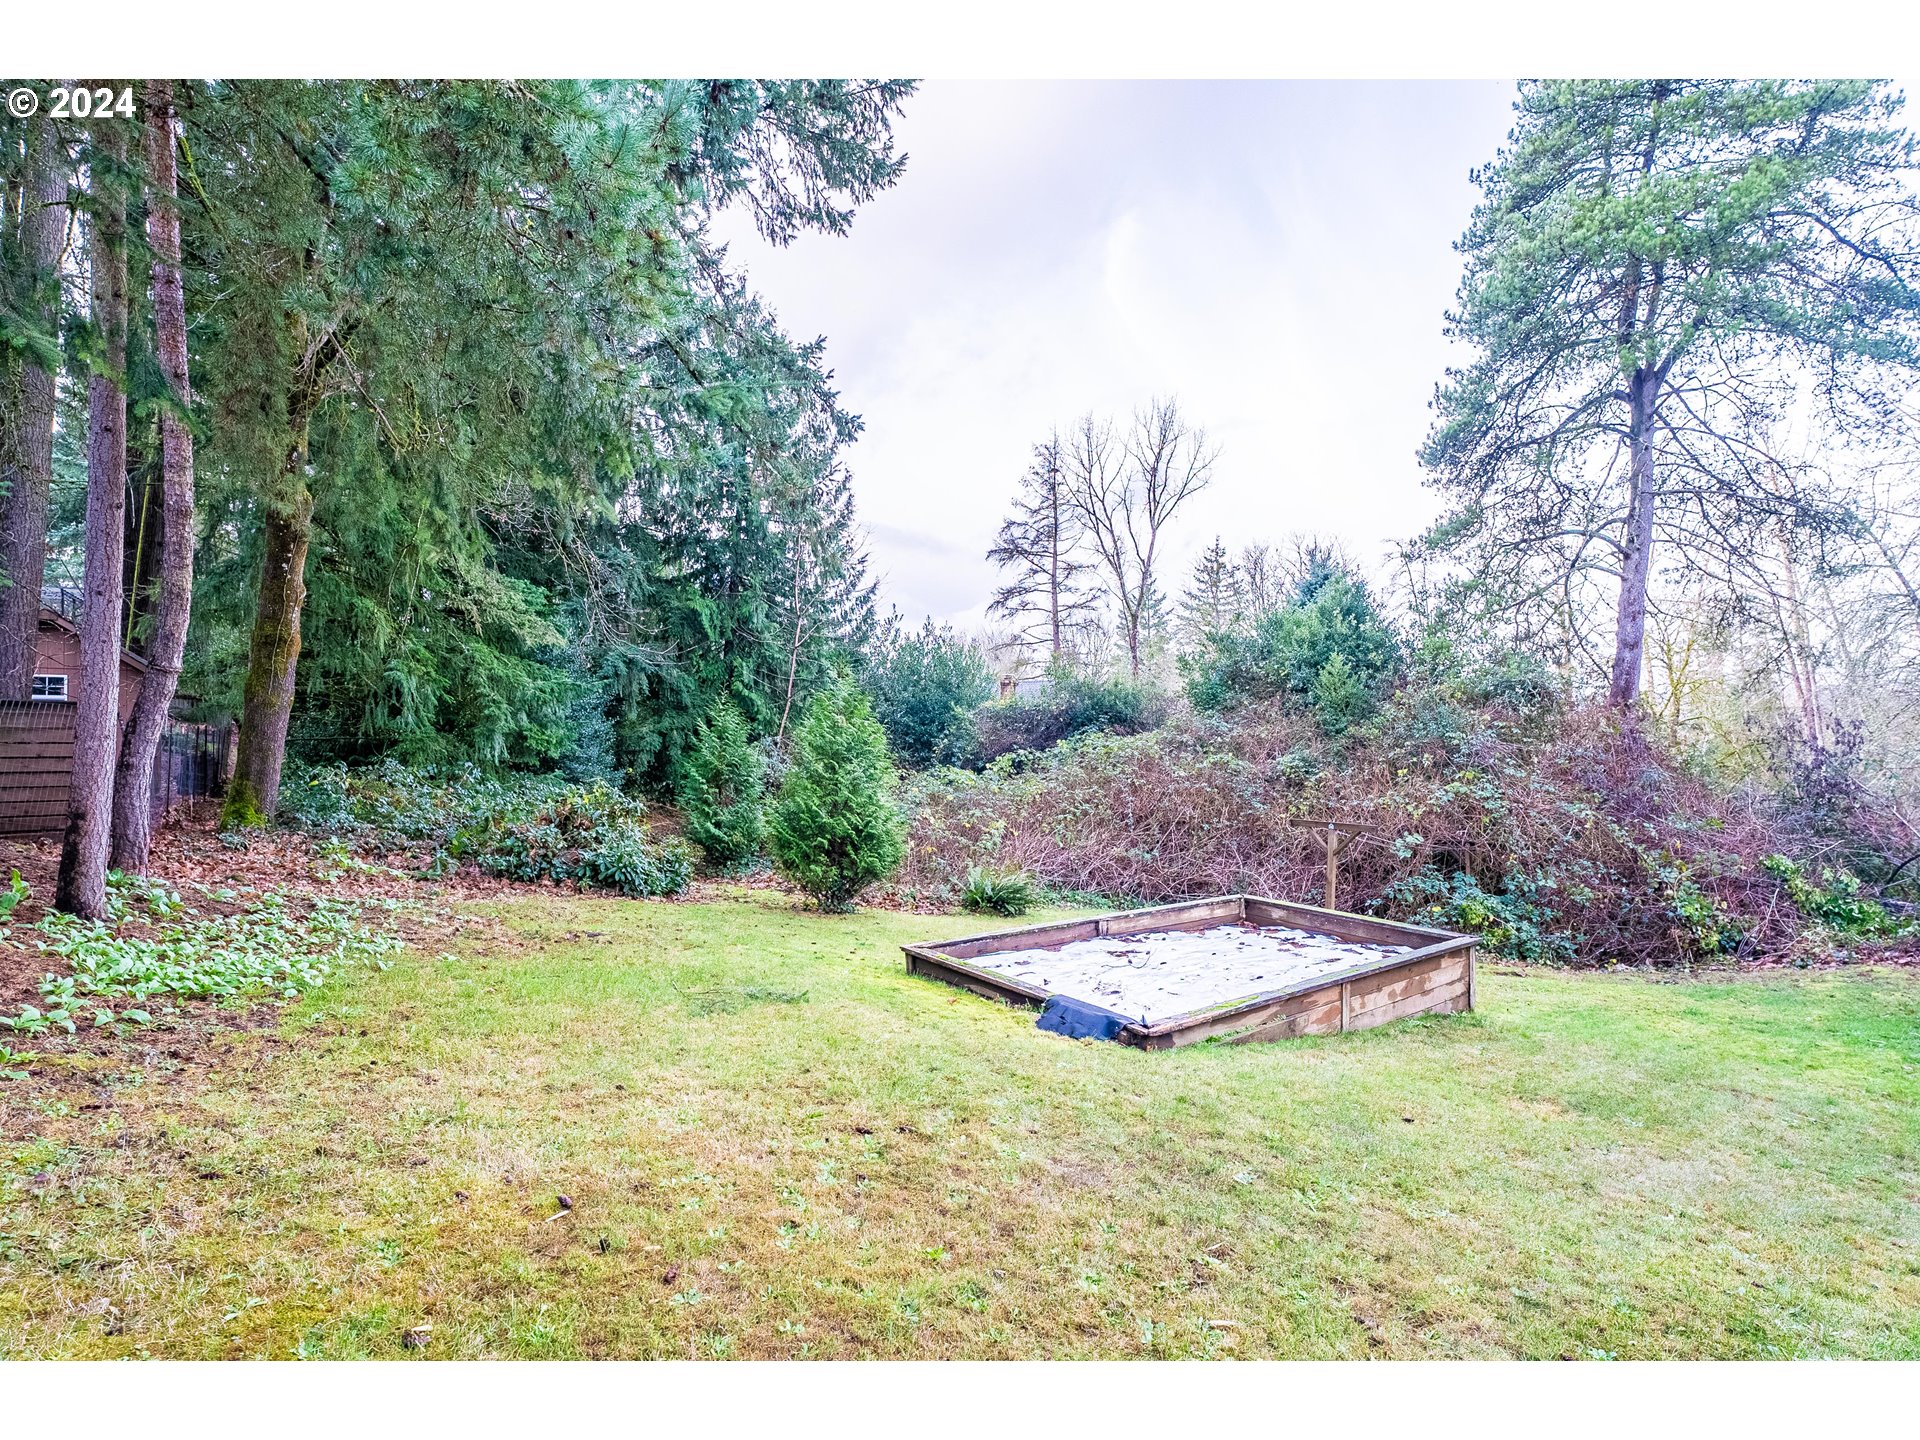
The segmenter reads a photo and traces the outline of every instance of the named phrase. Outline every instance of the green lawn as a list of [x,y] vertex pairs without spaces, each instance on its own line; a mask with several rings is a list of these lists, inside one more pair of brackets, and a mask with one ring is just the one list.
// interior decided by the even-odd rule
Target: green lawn
[[897,944],[979,928],[968,918],[807,914],[759,893],[697,905],[524,898],[492,907],[500,924],[453,955],[408,951],[389,971],[345,974],[288,1011],[281,1030],[222,1035],[210,1066],[156,1052],[144,1084],[123,1062],[62,1089],[0,1089],[0,1356],[1281,1356],[1920,1356],[1920,981],[1894,972],[1671,985],[1609,976],[1483,973],[1480,1011],[1338,1038],[1154,1053],[1048,1037],[1021,1013],[903,974]]

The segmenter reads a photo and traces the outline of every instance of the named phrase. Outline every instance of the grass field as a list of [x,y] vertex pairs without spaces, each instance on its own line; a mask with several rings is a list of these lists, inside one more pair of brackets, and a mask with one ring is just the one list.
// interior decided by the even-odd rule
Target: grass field
[[690,905],[526,898],[493,906],[497,923],[445,955],[408,951],[389,971],[344,974],[287,1011],[279,1028],[221,1035],[207,1064],[157,1050],[57,1087],[0,1086],[0,1356],[437,1357],[1920,1356],[1920,981],[1896,972],[1667,984],[1614,976],[1482,972],[1481,1012],[1319,1040],[1153,1053],[1051,1038],[1020,1013],[903,974],[897,944],[978,929],[968,918],[806,914],[767,893]]

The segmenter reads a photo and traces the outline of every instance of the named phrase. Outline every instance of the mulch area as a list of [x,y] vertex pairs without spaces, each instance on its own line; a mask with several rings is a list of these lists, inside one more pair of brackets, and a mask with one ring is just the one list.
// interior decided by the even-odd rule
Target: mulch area
[[[296,910],[302,899],[402,900],[414,908],[378,918],[413,945],[444,947],[452,932],[487,924],[481,917],[448,913],[456,903],[542,888],[490,878],[469,870],[434,879],[417,878],[421,860],[404,854],[354,856],[360,864],[343,864],[304,833],[276,831],[251,834],[242,848],[221,839],[212,806],[197,813],[177,812],[154,837],[149,875],[180,889],[187,904],[201,914],[238,912],[255,893],[276,887],[292,895]],[[0,1014],[9,1014],[39,999],[38,984],[48,969],[47,958],[16,932],[42,918],[52,904],[61,846],[58,838],[25,839],[0,837],[0,883],[16,870],[32,891],[7,922],[17,935],[0,941]],[[57,1041],[17,1039],[0,1030],[0,1041],[16,1048],[94,1048],[85,1028],[80,1035]],[[183,1017],[218,1015],[229,1029],[244,1012],[229,1004],[187,1002],[178,1007]],[[122,923],[122,933],[153,933],[160,925],[132,917]],[[204,890],[235,892],[232,899],[220,899]],[[257,1007],[264,1018],[273,1015],[275,1006]],[[98,1043],[113,1045],[110,1035]]]
[[[249,831],[244,846],[229,843],[218,830],[216,805],[177,809],[153,838],[149,877],[179,888],[186,903],[202,915],[240,911],[253,893],[276,888],[291,896],[296,911],[303,899],[404,901],[408,909],[374,915],[372,923],[393,929],[414,951],[429,954],[445,949],[454,936],[497,929],[492,919],[458,909],[463,902],[578,892],[552,883],[529,883],[486,876],[470,865],[438,878],[423,874],[429,852],[356,850],[348,863],[324,848],[320,838],[297,831]],[[14,929],[15,937],[0,939],[0,1015],[40,1001],[38,984],[49,969],[47,957],[16,933],[40,920],[52,905],[61,845],[57,837],[34,839],[0,837],[0,885],[16,870],[32,891],[0,929]],[[0,1029],[0,1044],[73,1056],[136,1053],[159,1044],[164,1055],[219,1031],[269,1027],[279,1010],[275,1003],[179,1002],[149,1031],[124,1039],[83,1026],[77,1035],[26,1037]],[[697,880],[680,902],[711,900],[731,886],[791,892],[769,873],[729,880]],[[134,915],[121,922],[121,934],[154,933],[160,926]],[[229,901],[204,892],[235,891]]]

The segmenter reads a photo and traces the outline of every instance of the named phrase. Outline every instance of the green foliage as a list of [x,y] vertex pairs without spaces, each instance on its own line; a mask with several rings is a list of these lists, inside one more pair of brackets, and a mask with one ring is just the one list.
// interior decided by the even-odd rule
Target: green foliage
[[22,878],[18,870],[14,869],[11,873],[10,883],[5,891],[0,891],[0,922],[7,920],[22,902],[31,896],[31,888]]
[[750,742],[746,725],[735,706],[721,700],[708,713],[697,732],[681,792],[687,834],[715,866],[738,866],[758,855],[764,832],[764,766],[760,755]]
[[567,790],[517,819],[495,814],[452,835],[447,851],[456,858],[471,858],[484,873],[522,881],[550,880],[606,889],[634,898],[681,893],[691,881],[691,854],[676,837],[656,843],[645,829],[645,806],[598,782]]
[[1253,701],[1282,696],[1313,710],[1328,734],[1339,734],[1369,714],[1389,688],[1400,663],[1400,644],[1363,581],[1336,569],[1309,574],[1291,603],[1259,621],[1251,630],[1219,633],[1184,663],[1190,699],[1202,710],[1223,710]]
[[979,758],[985,762],[1018,751],[1043,751],[1067,739],[1090,732],[1135,733],[1160,725],[1166,718],[1166,698],[1149,685],[1125,677],[1087,674],[1062,663],[1050,668],[1040,693],[990,704],[978,712]]
[[1708,957],[1735,954],[1741,949],[1750,927],[1741,919],[1729,916],[1723,902],[1702,889],[1696,879],[1681,865],[1662,869],[1661,878],[1666,884],[1681,943],[1691,953]]
[[472,764],[441,767],[415,767],[390,759],[366,767],[291,764],[281,788],[281,817],[308,829],[392,848],[424,841],[446,846],[491,824],[524,820],[574,789],[562,776],[489,771]]
[[979,645],[947,627],[936,627],[929,617],[918,632],[902,631],[895,616],[870,651],[862,677],[877,719],[885,730],[895,753],[910,766],[965,763],[978,747],[973,712],[995,695],[995,680]]
[[428,844],[435,854],[428,873],[441,873],[453,863],[468,859],[486,873],[524,881],[553,880],[644,896],[680,893],[691,879],[691,855],[678,839],[655,840],[647,830],[645,805],[600,781],[578,786],[557,775],[495,774],[471,766],[425,771],[390,760],[360,770],[341,765],[293,768],[282,788],[282,812],[308,829],[387,847]]
[[1356,721],[1364,718],[1371,705],[1371,697],[1343,653],[1336,651],[1320,668],[1308,693],[1308,699],[1324,731],[1331,736],[1343,735]]
[[1415,922],[1476,934],[1490,951],[1507,958],[1534,963],[1564,963],[1575,957],[1570,937],[1556,925],[1557,913],[1544,897],[1551,888],[1533,877],[1511,876],[1501,890],[1489,894],[1470,873],[1446,874],[1429,866],[1396,883],[1385,892],[1388,902]]
[[[1631,550],[1628,489],[1637,468],[1665,535],[1665,507],[1686,505],[1692,543],[1671,545],[1671,564],[1707,577],[1723,574],[1722,556],[1784,527],[1827,533],[1853,523],[1830,489],[1799,479],[1804,468],[1766,450],[1778,417],[1818,397],[1829,440],[1851,435],[1877,447],[1920,362],[1920,207],[1911,184],[1916,141],[1899,123],[1900,93],[1883,81],[1648,79],[1530,81],[1521,85],[1507,146],[1473,177],[1483,193],[1460,244],[1465,269],[1447,332],[1472,355],[1439,386],[1424,460],[1454,508],[1426,538],[1429,550],[1449,552],[1540,623],[1564,608],[1523,601],[1552,592],[1577,608],[1618,594],[1617,556]],[[1627,434],[1645,435],[1648,449],[1624,464]]]
[[769,844],[778,871],[827,911],[848,911],[865,888],[891,874],[904,856],[903,824],[893,798],[895,777],[884,734],[864,693],[844,681],[810,700],[795,741],[791,765],[769,815]]
[[[91,921],[52,911],[28,931],[43,954],[64,962],[64,973],[49,974],[39,983],[40,1005],[26,1005],[0,1024],[20,1033],[75,1032],[78,1025],[150,1024],[155,1000],[217,999],[265,992],[291,998],[320,984],[332,970],[351,964],[385,965],[402,942],[367,925],[357,907],[323,898],[300,902],[276,890],[256,896],[229,913],[186,905],[164,890],[138,930],[126,926],[127,906],[105,920]],[[122,885],[136,899],[149,892]]]
[[1038,890],[1031,878],[1023,873],[976,865],[969,868],[960,895],[961,908],[969,912],[1010,917],[1025,915],[1038,901]]
[[[903,164],[890,135],[909,81],[208,81],[186,88],[183,186],[194,381],[204,411],[199,498],[204,519],[186,684],[211,719],[239,705],[261,568],[263,518],[313,512],[290,750],[304,759],[560,768],[576,779],[619,772],[658,789],[677,776],[703,713],[729,697],[757,730],[771,730],[792,678],[802,698],[857,651],[871,620],[871,591],[842,454],[860,423],[839,406],[818,343],[793,343],[706,233],[716,206],[733,203],[782,244],[802,230],[844,231],[854,207],[895,182]],[[258,797],[236,798],[234,823],[264,822]]]
[[1772,854],[1762,860],[1762,869],[1784,887],[1788,896],[1804,916],[1848,939],[1880,939],[1907,933],[1914,927],[1902,923],[1880,903],[1861,897],[1861,881],[1846,870],[1822,867],[1817,881],[1809,876],[1804,866],[1781,854]]

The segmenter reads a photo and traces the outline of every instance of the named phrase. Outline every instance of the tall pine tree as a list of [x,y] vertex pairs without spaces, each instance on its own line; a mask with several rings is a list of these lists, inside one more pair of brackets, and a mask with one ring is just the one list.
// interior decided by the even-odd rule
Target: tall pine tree
[[1457,508],[1432,541],[1472,552],[1479,569],[1510,584],[1513,605],[1525,606],[1592,575],[1616,585],[1609,701],[1630,707],[1641,692],[1649,593],[1658,549],[1680,564],[1730,564],[1778,529],[1842,529],[1848,522],[1817,489],[1798,486],[1766,437],[1804,382],[1841,440],[1893,422],[1920,366],[1920,210],[1911,181],[1916,144],[1897,122],[1898,94],[1876,82],[1651,80],[1526,83],[1507,147],[1475,177],[1483,196],[1459,245],[1467,266],[1448,332],[1476,353],[1439,388],[1424,459]]

